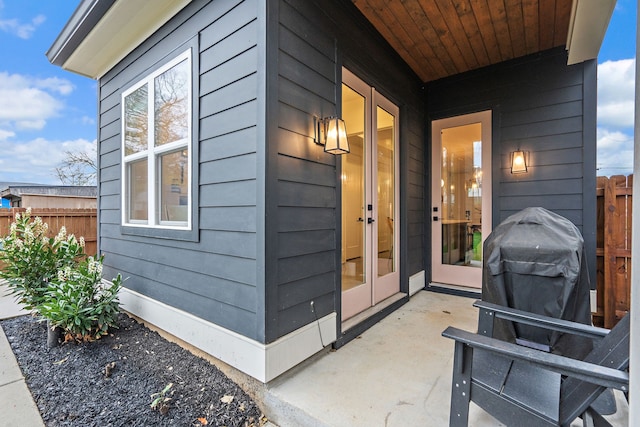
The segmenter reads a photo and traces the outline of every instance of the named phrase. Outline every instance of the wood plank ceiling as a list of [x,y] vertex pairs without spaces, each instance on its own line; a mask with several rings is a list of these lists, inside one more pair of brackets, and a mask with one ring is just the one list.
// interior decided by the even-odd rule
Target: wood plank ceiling
[[572,5],[572,0],[352,0],[357,7],[424,82],[430,81],[545,50],[566,44]]

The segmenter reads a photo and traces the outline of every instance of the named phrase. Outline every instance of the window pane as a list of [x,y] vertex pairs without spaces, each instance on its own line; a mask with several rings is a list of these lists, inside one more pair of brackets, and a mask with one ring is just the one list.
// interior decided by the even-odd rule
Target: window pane
[[141,161],[133,162],[128,164],[128,169],[129,207],[129,220],[140,220],[144,221],[148,219],[148,163],[146,159]]
[[183,139],[188,136],[188,130],[189,106],[188,97],[189,89],[188,85],[190,68],[187,60],[185,60],[155,78],[154,90],[155,100],[155,146],[158,146]]
[[125,97],[125,155],[133,154],[147,149],[148,123],[148,90],[146,84]]
[[159,161],[160,179],[160,217],[161,221],[175,221],[186,222],[188,218],[188,203],[189,199],[188,188],[188,181],[189,181],[187,164],[188,156],[188,149],[178,151],[167,154],[161,156]]

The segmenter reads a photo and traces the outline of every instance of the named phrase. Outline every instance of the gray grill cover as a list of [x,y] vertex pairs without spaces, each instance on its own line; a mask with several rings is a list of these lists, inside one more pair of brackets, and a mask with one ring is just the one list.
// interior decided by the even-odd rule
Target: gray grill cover
[[[532,207],[506,218],[487,238],[482,249],[484,253],[482,299],[497,304],[548,316],[590,324],[591,320],[589,296],[590,286],[582,236],[576,226],[565,218],[543,208]],[[494,337],[514,343],[516,337],[549,346],[552,352],[580,359],[592,349],[591,339],[554,332],[497,319],[494,331]]]

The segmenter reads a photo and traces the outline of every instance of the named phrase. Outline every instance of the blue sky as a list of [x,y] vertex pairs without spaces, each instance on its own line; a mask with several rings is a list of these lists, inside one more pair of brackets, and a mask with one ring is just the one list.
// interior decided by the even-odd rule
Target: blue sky
[[[63,70],[48,63],[45,54],[79,3],[79,0],[0,0],[0,181],[59,184],[53,169],[63,160],[65,151],[91,151],[95,145],[96,131],[96,81]],[[633,154],[633,108],[634,96],[636,0],[618,0],[616,8],[599,56],[598,103],[598,175],[631,174]]]

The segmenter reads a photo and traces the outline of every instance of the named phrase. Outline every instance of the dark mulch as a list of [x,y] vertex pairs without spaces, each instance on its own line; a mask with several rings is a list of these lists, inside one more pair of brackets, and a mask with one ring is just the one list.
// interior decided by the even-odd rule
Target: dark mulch
[[[258,426],[262,423],[261,411],[246,393],[211,364],[163,338],[127,316],[121,315],[118,329],[114,329],[110,335],[94,342],[81,344],[66,343],[49,351],[46,347],[46,328],[33,317],[27,316],[6,320],[1,323],[40,411],[47,426],[199,426],[205,424],[211,426]],[[169,382],[174,384],[166,395],[171,398],[168,412],[164,415],[150,408],[151,394],[160,392]],[[109,376],[105,375],[105,366],[115,363]]]

